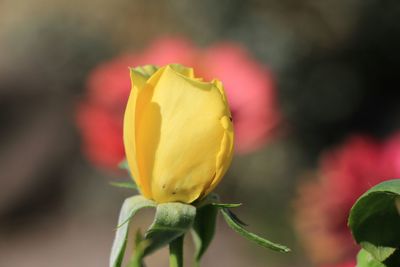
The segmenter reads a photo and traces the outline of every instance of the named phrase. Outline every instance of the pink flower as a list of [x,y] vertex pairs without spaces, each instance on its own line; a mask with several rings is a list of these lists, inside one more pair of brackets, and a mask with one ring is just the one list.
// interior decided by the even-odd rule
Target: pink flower
[[382,159],[381,159],[384,171],[386,172],[384,177],[396,178],[400,178],[400,132],[393,134],[388,140],[387,139],[383,145]]
[[390,179],[382,167],[382,145],[373,139],[365,136],[352,136],[342,146],[337,148],[322,155],[320,169],[320,175],[322,179],[322,185],[325,191],[329,196],[326,200],[328,204],[332,209],[330,212],[331,219],[331,227],[338,230],[350,240],[352,239],[347,227],[347,219],[350,209],[359,196],[360,196],[371,187],[384,180]]
[[210,79],[217,77],[223,81],[231,108],[233,114],[236,140],[236,151],[240,153],[250,152],[258,148],[266,142],[271,136],[279,121],[280,117],[276,101],[276,94],[274,80],[271,73],[266,67],[261,65],[255,61],[250,59],[246,51],[236,45],[228,43],[222,43],[211,47],[205,51],[203,58],[203,68],[199,69],[204,71],[204,75]]
[[111,114],[103,107],[99,105],[86,103],[78,107],[79,113],[77,117],[77,123],[81,130],[81,135],[83,142],[82,147],[85,152],[87,157],[94,163],[107,169],[114,170],[123,159],[124,151],[123,143],[120,142],[120,137],[122,134],[122,118],[119,119]]
[[373,186],[383,181],[395,178],[400,176],[400,135],[396,135],[385,142],[379,142],[369,137],[363,136],[353,136],[349,138],[340,146],[323,154],[321,158],[319,167],[316,173],[317,179],[301,185],[299,189],[299,197],[296,202],[295,223],[300,239],[312,261],[318,264],[330,264],[355,258],[359,248],[355,243],[347,226],[347,219],[351,208],[355,201],[366,191]]
[[[146,49],[140,53],[123,55],[97,66],[90,74],[87,81],[87,98],[79,105],[77,115],[78,125],[82,133],[83,147],[86,154],[91,161],[100,166],[111,167],[124,158],[124,151],[119,149],[122,145],[122,134],[118,136],[121,132],[123,112],[130,89],[128,67],[148,64],[163,65],[170,63],[178,63],[193,67],[197,75],[202,76],[207,79],[218,78],[224,83],[233,116],[236,139],[236,145],[235,149],[237,153],[248,153],[262,146],[272,138],[280,119],[280,115],[277,107],[275,87],[270,71],[252,58],[246,50],[237,44],[228,42],[216,44],[206,49],[195,47],[190,41],[180,38],[162,38],[154,42]],[[115,145],[115,148],[111,148],[111,144]],[[112,137],[114,140],[105,140]]]

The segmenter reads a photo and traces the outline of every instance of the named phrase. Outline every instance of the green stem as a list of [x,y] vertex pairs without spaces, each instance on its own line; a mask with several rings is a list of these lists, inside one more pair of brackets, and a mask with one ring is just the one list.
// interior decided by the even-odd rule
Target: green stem
[[170,267],[183,267],[183,245],[184,235],[181,235],[181,236],[172,241],[169,245],[169,249],[170,253],[169,259]]
[[138,256],[134,255],[129,262],[127,266],[128,267],[145,267],[145,263],[144,265],[143,260],[141,256]]

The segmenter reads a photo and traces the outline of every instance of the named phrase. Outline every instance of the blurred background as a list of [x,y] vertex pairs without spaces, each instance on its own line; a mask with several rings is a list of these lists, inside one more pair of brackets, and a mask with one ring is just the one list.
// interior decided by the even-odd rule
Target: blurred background
[[[203,266],[340,267],[353,267],[357,249],[346,227],[347,212],[357,197],[374,184],[387,179],[400,177],[400,112],[398,83],[400,59],[400,4],[395,0],[339,0],[314,1],[281,0],[161,1],[127,0],[51,1],[47,0],[21,1],[1,0],[0,9],[0,266],[9,267],[30,266],[34,267],[107,266],[119,209],[124,198],[133,194],[130,190],[111,187],[108,182],[123,180],[127,175],[116,168],[124,156],[122,144],[122,115],[129,90],[128,65],[180,63],[195,67],[195,73],[208,79],[220,78],[225,85],[232,111],[237,139],[236,154],[232,166],[217,190],[226,202],[240,202],[245,204],[236,210],[237,215],[248,223],[250,230],[293,248],[290,254],[278,254],[258,247],[241,238],[219,220],[217,236],[203,259]],[[148,258],[148,266],[167,266],[167,252],[163,250]],[[144,212],[135,225],[145,228],[153,214]],[[189,267],[192,244],[188,238],[186,247]]]

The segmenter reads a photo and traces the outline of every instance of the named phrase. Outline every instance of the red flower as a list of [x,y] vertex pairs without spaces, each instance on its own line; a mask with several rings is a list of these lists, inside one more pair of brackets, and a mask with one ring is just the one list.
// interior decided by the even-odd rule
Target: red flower
[[79,106],[79,114],[77,118],[77,124],[82,130],[81,134],[83,142],[82,146],[88,158],[93,162],[98,165],[112,170],[115,169],[124,157],[124,149],[123,144],[120,140],[122,133],[122,118],[118,119],[118,117],[111,114],[102,106],[94,104],[85,103],[85,104]]
[[299,189],[299,197],[295,205],[295,224],[301,240],[311,260],[317,264],[329,264],[355,258],[359,248],[355,243],[347,226],[347,219],[351,208],[355,201],[366,191],[373,186],[383,181],[398,177],[400,173],[400,134],[382,143],[366,136],[352,136],[342,146],[326,152],[322,155],[319,168],[316,175],[317,179],[301,185]]
[[400,131],[392,136],[384,143],[383,148],[382,157],[381,162],[382,160],[383,169],[386,173],[384,175],[385,177],[396,178],[400,178]]
[[99,166],[115,168],[116,164],[124,158],[124,152],[122,148],[122,123],[123,112],[130,89],[130,84],[128,67],[148,64],[163,65],[170,63],[178,63],[189,66],[194,67],[196,74],[207,79],[219,78],[224,84],[232,112],[234,121],[236,145],[235,150],[239,153],[246,153],[255,150],[270,140],[280,118],[277,108],[275,89],[272,76],[269,70],[250,57],[247,51],[237,44],[227,42],[216,44],[206,49],[199,49],[186,39],[172,38],[163,38],[156,41],[141,53],[120,56],[95,68],[89,76],[87,82],[87,98],[79,106],[77,114],[78,125],[82,133],[83,147],[86,154],[91,161]]

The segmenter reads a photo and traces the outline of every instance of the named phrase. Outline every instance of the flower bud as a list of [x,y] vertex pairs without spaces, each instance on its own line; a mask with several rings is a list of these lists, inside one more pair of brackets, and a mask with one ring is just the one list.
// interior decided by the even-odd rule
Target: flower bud
[[221,81],[204,82],[194,76],[193,69],[176,64],[172,64],[160,68],[149,66],[130,69],[132,87],[125,113],[124,122],[124,139],[125,151],[130,170],[140,190],[142,195],[159,203],[180,201],[179,202],[190,203],[205,196],[213,190],[220,181],[230,164],[232,158],[234,136],[231,115]]

